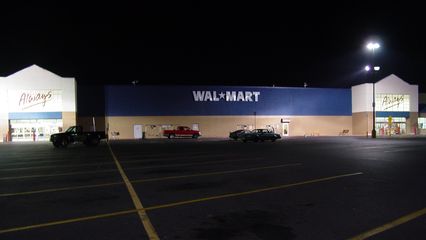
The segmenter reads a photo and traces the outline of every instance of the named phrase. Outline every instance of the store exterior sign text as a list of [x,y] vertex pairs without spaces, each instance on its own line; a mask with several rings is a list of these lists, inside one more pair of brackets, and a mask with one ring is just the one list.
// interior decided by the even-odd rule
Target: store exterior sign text
[[194,101],[199,102],[217,102],[221,101],[232,102],[258,102],[259,100],[260,92],[258,91],[222,91],[220,92],[216,91],[192,91]]
[[62,111],[62,90],[57,90],[48,89],[44,90],[8,90],[8,100],[9,112],[51,112]]

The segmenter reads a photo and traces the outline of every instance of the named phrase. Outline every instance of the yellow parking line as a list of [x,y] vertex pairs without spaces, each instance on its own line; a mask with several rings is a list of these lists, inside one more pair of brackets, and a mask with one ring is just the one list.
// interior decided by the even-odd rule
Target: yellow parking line
[[138,212],[145,212],[151,210],[173,207],[195,203],[227,198],[248,195],[263,192],[288,188],[298,186],[327,181],[363,174],[361,171],[356,173],[346,174],[322,178],[310,180],[289,184],[282,185],[271,187],[266,188],[256,189],[249,191],[226,194],[213,196],[202,198],[165,204],[158,205],[145,208],[139,208],[132,210],[128,210],[110,213],[91,216],[64,220],[52,222],[19,227],[12,228],[0,230],[0,234],[20,231],[39,228],[71,223],[103,218],[111,217],[133,213]]
[[204,165],[220,163],[221,163],[244,161],[254,160],[263,159],[263,158],[256,157],[258,158],[251,158],[247,159],[247,158],[243,159],[223,160],[207,161],[197,162],[183,163],[171,164],[163,165],[149,166],[139,167],[135,167],[125,168],[128,170],[135,170],[150,169],[163,168],[174,167],[189,166]]
[[112,182],[110,183],[99,184],[89,185],[77,186],[69,187],[57,188],[45,189],[30,191],[22,192],[8,193],[4,193],[0,194],[0,197],[6,197],[13,196],[26,195],[43,193],[47,193],[61,191],[77,190],[82,189],[93,188],[111,186],[116,185],[120,185],[124,183],[125,182]]
[[[65,176],[76,175],[80,175],[97,173],[101,173],[116,172],[116,169],[107,169],[105,170],[87,171],[71,172],[52,174],[44,174],[34,175],[18,176],[6,177],[0,178],[0,180],[10,180],[25,179],[29,178],[52,177]],[[191,163],[171,164],[165,165],[151,166],[139,167],[127,168],[127,170],[137,170],[150,169],[161,168],[176,167],[187,166],[204,165],[227,162],[244,161],[261,159],[263,158],[253,158],[251,159],[245,159],[225,160],[211,161],[207,161],[196,163]]]
[[[23,165],[33,164],[48,163],[50,164],[55,163],[66,163],[70,161],[71,160],[57,160],[57,158],[50,158],[50,160],[40,160],[40,157],[33,158],[35,160],[30,161],[23,161],[7,163],[0,163],[0,167],[16,166]],[[96,159],[104,159],[104,156],[95,156]],[[46,159],[45,158],[41,157],[42,159]],[[20,158],[19,158],[17,159],[22,159]],[[10,160],[12,160],[11,158]],[[93,158],[92,159],[93,161]]]
[[149,207],[145,210],[152,210],[156,209],[172,207],[194,203],[207,201],[220,199],[234,197],[247,195],[269,191],[283,189],[291,187],[309,184],[314,183],[322,182],[336,179],[346,177],[358,175],[363,174],[361,171],[356,173],[346,174],[329,177],[311,180],[301,182],[270,187],[258,189],[242,192],[233,193],[214,196],[185,201],[178,202],[160,205]]
[[171,155],[170,154],[166,157],[153,157],[156,155],[146,156],[136,156],[128,157],[125,159],[144,158],[141,160],[129,160],[121,161],[121,163],[128,163],[145,162],[160,161],[169,160],[190,159],[194,159],[211,158],[215,158],[226,157],[230,158],[231,157],[236,157],[240,155],[214,154],[204,153],[206,154],[200,155],[181,155],[177,156]]
[[107,144],[110,152],[118,169],[123,180],[126,185],[127,188],[133,202],[135,206],[138,210],[138,214],[145,229],[148,235],[149,239],[156,239],[160,240],[146,212],[137,194],[129,180],[122,167],[112,150],[108,142]]
[[407,222],[415,219],[426,214],[426,207],[422,209],[417,211],[409,214],[390,222],[376,228],[375,228],[363,233],[349,239],[350,240],[361,240],[366,239],[370,237],[398,226]]
[[142,183],[146,182],[159,181],[177,179],[206,176],[218,175],[234,173],[238,173],[245,172],[261,170],[268,169],[278,168],[292,166],[298,166],[302,164],[300,163],[295,163],[291,164],[286,164],[269,166],[250,168],[235,170],[222,171],[214,172],[203,173],[186,175],[176,176],[165,177],[155,178],[145,179],[135,180],[131,182],[133,183]]
[[[0,165],[1,168],[0,171],[14,171],[29,170],[36,169],[63,168],[83,167],[88,166],[110,165],[111,165],[115,164],[112,162],[100,162],[96,163],[90,163],[74,164],[54,165],[42,166],[20,167],[8,168],[4,168],[5,165]],[[136,156],[140,158],[143,157],[145,158],[142,160],[131,160],[121,161],[121,163],[143,163],[150,162],[149,160],[159,161],[171,159],[169,158],[155,158],[147,159],[143,156]],[[174,160],[179,159],[186,159],[201,158],[219,156],[226,156],[222,154],[218,155],[194,156],[185,156],[173,158]],[[40,161],[36,163],[39,163],[44,161]]]
[[6,177],[0,178],[0,180],[13,180],[30,178],[49,177],[65,176],[76,175],[82,175],[86,174],[99,173],[116,172],[116,169],[107,169],[105,170],[88,171],[72,172],[63,173],[51,174],[44,174],[32,175],[20,176]]
[[108,165],[112,165],[115,163],[107,162],[102,162],[98,163],[91,163],[83,164],[65,165],[58,165],[40,166],[24,167],[12,168],[8,168],[0,169],[0,171],[20,171],[24,170],[43,169],[48,169],[67,168],[81,167],[92,166]]
[[64,220],[45,223],[26,226],[21,227],[17,227],[8,229],[0,230],[0,234],[27,230],[40,228],[66,224],[71,223],[79,222],[97,219],[105,218],[123,215],[134,213],[138,212],[135,208],[134,210],[128,210],[110,213],[91,216],[78,218],[68,219]]
[[[196,174],[187,175],[171,176],[167,177],[153,178],[135,180],[129,181],[134,184],[137,183],[142,183],[158,181],[162,181],[187,178],[209,176],[226,174],[247,172],[268,169],[279,168],[293,166],[300,166],[302,163],[293,163],[291,164],[287,164],[268,166],[252,168],[241,169],[235,170],[222,171],[202,173]],[[0,197],[5,197],[22,195],[26,195],[51,192],[62,191],[77,190],[89,188],[105,187],[110,186],[122,184],[125,182],[114,182],[110,183],[80,186],[57,188],[47,189],[31,191],[24,192],[10,193],[6,193],[0,194]]]

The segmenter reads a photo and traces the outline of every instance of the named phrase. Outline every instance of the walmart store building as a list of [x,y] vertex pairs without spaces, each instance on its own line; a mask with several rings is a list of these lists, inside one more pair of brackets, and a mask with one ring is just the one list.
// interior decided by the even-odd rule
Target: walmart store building
[[[76,124],[82,125],[87,130],[95,129],[92,123],[96,123],[96,130],[106,130],[110,139],[125,139],[156,138],[161,137],[162,130],[184,125],[201,131],[203,137],[227,137],[229,132],[240,129],[268,128],[284,136],[335,136],[343,134],[364,136],[372,132],[372,114],[373,84],[362,84],[345,89],[333,88],[248,87],[244,86],[174,86],[110,85],[101,88],[102,96],[96,95],[91,100],[89,90],[82,86],[79,92],[89,92],[78,96],[75,78],[64,78],[34,65],[6,77],[0,78],[0,141],[46,141],[51,134]],[[409,84],[396,76],[391,75],[375,83],[376,115],[376,130],[379,136],[393,134],[409,135],[426,133],[426,95],[418,93],[418,86]],[[92,103],[99,100],[99,107]]]
[[58,132],[68,127],[76,124],[76,83],[74,78],[64,78],[35,65],[29,67],[6,77],[0,77],[0,141],[48,141],[50,134]]
[[[106,125],[111,138],[125,139],[161,137],[162,130],[172,128],[178,125],[183,125],[200,130],[204,137],[226,137],[232,131],[240,129],[269,128],[284,136],[335,136],[347,132],[348,135],[366,135],[371,133],[372,127],[372,115],[373,84],[360,84],[349,89],[315,88],[261,87],[199,86],[106,86],[105,90],[106,106]],[[420,134],[418,126],[425,127],[422,112],[419,119],[419,101],[418,86],[408,84],[393,74],[375,83],[376,115],[376,130],[379,135],[400,134]]]

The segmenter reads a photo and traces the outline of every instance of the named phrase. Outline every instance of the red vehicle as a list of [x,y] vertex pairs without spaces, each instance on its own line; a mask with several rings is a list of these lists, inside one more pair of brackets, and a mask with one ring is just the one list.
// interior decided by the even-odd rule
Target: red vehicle
[[201,134],[198,130],[193,130],[188,127],[184,126],[178,126],[176,129],[172,130],[164,130],[163,132],[163,136],[170,138],[181,137],[188,137],[197,138],[202,135]]

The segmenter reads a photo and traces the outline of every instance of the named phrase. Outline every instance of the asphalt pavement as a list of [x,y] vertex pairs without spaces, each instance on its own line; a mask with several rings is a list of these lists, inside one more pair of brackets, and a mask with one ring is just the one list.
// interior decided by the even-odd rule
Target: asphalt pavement
[[87,147],[81,144],[71,145],[67,148],[56,149],[49,143],[0,143],[0,239],[216,239],[424,239],[426,234],[426,160],[426,138],[372,138],[346,137],[329,137],[285,138],[275,142],[244,142],[221,139],[163,139],[103,142],[98,147]]

